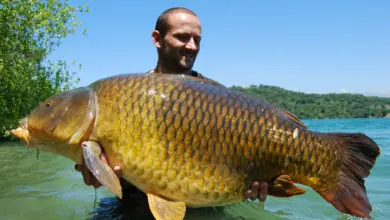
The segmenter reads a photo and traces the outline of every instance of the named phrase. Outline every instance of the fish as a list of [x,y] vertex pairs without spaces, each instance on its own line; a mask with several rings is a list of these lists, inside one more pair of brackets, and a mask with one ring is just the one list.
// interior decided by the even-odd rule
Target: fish
[[311,130],[293,114],[263,99],[255,97],[217,85],[206,79],[200,79],[185,75],[173,74],[121,74],[98,80],[90,85],[58,94],[45,100],[27,116],[20,120],[19,126],[11,131],[17,137],[29,148],[64,156],[79,164],[84,162],[98,180],[119,198],[123,197],[118,177],[113,173],[112,168],[100,161],[100,153],[105,152],[111,164],[122,168],[122,177],[147,195],[149,208],[156,219],[184,219],[186,207],[213,207],[239,203],[243,201],[245,192],[254,179],[268,182],[268,194],[277,197],[289,197],[306,193],[298,184],[308,186],[320,195],[340,212],[364,218],[370,218],[372,207],[367,195],[364,180],[369,175],[381,151],[378,145],[369,137],[362,133],[324,133]]

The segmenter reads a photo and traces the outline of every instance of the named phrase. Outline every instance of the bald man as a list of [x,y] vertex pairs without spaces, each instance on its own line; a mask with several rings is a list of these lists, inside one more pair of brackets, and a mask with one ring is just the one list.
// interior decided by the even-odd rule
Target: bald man
[[[147,74],[183,74],[204,79],[217,86],[224,86],[217,82],[206,77],[197,72],[192,69],[200,49],[201,35],[202,30],[199,18],[195,13],[185,8],[172,8],[165,11],[158,17],[155,28],[152,33],[152,39],[153,43],[157,49],[158,56],[158,60],[155,68],[149,71]],[[244,195],[245,199],[265,201],[267,194],[268,186],[266,182],[253,180],[252,184]],[[76,164],[75,168],[83,174],[85,184],[94,186],[96,188],[102,186],[88,170],[86,166]],[[121,183],[123,187],[123,195],[135,195],[142,192],[121,178]],[[108,159],[104,153],[101,158],[103,162],[110,164],[117,175],[121,177],[121,167],[109,163]]]

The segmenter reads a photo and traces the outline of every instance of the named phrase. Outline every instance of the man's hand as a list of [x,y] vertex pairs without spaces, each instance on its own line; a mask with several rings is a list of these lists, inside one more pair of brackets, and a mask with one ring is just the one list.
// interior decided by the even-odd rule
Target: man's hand
[[[83,161],[81,165],[80,164],[76,164],[74,169],[82,173],[84,181],[86,185],[91,185],[97,188],[101,186],[101,184],[93,175],[89,170],[85,164],[84,159],[81,161]],[[122,176],[122,171],[120,167],[119,166],[115,166],[113,169],[114,173],[118,176],[118,178]],[[101,161],[109,165],[107,157],[105,153],[102,153],[100,157]]]
[[264,202],[266,199],[268,191],[268,186],[267,182],[263,181],[258,181],[256,180],[252,182],[251,188],[246,191],[244,198],[246,199],[250,199],[253,201],[257,199],[259,199],[259,201]]

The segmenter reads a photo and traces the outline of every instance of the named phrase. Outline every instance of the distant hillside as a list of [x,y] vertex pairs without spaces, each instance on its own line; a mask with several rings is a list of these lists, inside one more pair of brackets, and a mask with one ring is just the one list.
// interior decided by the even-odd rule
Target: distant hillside
[[234,86],[230,88],[234,90],[243,92],[250,95],[263,98],[270,102],[288,110],[302,119],[321,118],[359,118],[382,117],[390,117],[390,98],[370,97],[358,94],[350,94],[346,93],[342,94],[337,94],[333,93],[329,94],[306,94],[306,93],[290,91],[276,86],[269,86],[263,85],[255,86],[253,85],[246,88]]

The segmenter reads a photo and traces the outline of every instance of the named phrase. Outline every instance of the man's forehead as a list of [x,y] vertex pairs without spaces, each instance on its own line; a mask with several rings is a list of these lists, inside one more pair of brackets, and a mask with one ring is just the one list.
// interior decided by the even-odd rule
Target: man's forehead
[[186,28],[195,28],[201,30],[201,25],[198,17],[190,13],[183,11],[177,11],[175,12],[171,12],[171,13],[167,15],[167,23],[168,29],[174,28],[175,29],[188,27]]

